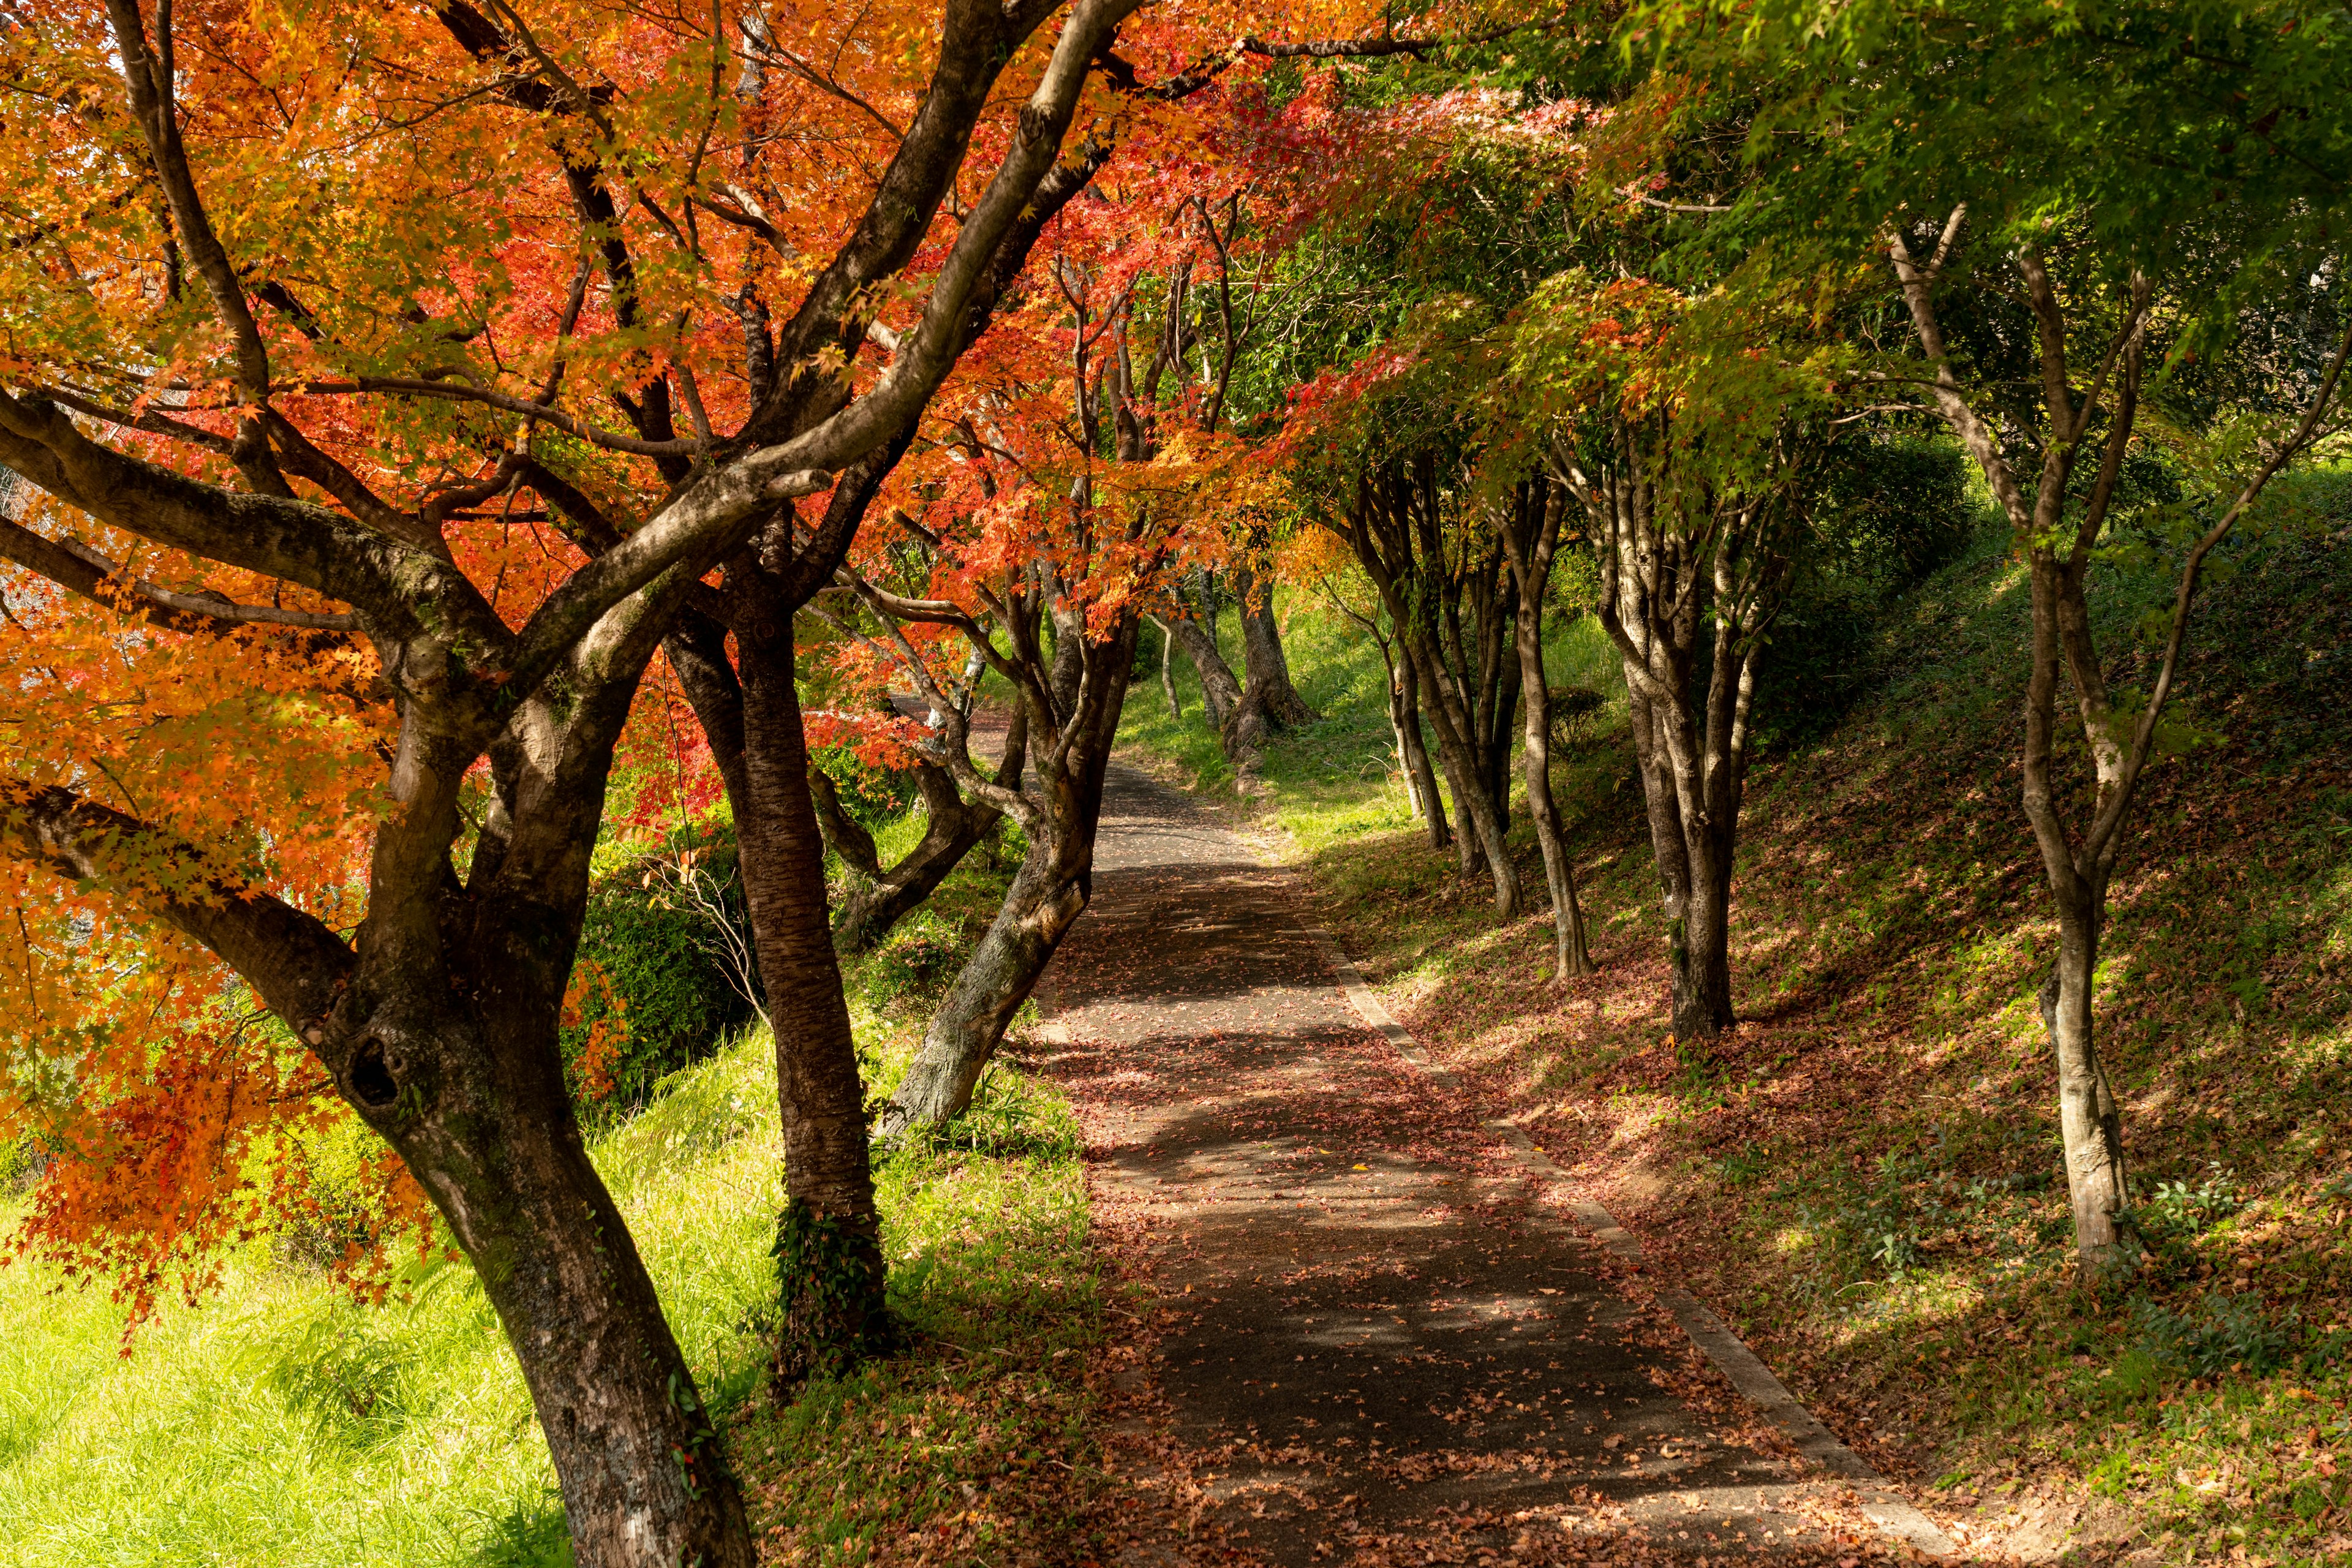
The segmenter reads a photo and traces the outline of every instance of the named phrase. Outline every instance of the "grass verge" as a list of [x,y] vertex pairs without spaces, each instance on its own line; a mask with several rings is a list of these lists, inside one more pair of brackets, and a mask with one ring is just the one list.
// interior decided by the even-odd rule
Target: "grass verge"
[[[920,1559],[998,1563],[1065,1559],[1086,1494],[1087,1354],[1101,1337],[1102,1288],[1087,1237],[1087,1202],[1076,1125],[1056,1096],[1011,1066],[992,1069],[972,1114],[934,1144],[901,1152],[877,1167],[895,1307],[913,1332],[908,1353],[774,1403],[767,1380],[781,1156],[772,1046],[757,1033],[667,1079],[646,1111],[597,1135],[592,1152],[620,1202],[749,1493],[766,1562],[835,1564]],[[232,1258],[219,1290],[197,1307],[171,1307],[121,1354],[121,1309],[30,1258],[0,1271],[0,1563],[343,1568],[516,1567],[570,1563],[561,1507],[520,1377],[468,1265],[437,1260],[409,1266],[391,1304],[360,1308],[265,1237]],[[958,874],[919,935],[851,966],[852,1010],[878,1088],[904,1068],[940,947],[971,940],[1003,873],[983,858]]]

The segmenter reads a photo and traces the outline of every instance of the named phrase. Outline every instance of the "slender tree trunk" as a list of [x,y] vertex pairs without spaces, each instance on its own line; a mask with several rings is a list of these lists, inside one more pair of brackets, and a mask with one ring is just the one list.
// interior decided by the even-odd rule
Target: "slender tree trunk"
[[[1444,799],[1440,795],[1422,729],[1419,678],[1411,657],[1401,648],[1391,672],[1392,717],[1398,730],[1402,755],[1423,812],[1433,850],[1444,851],[1454,839]],[[1475,866],[1465,866],[1465,875]]]
[[1544,675],[1540,619],[1540,594],[1522,593],[1518,611],[1517,644],[1521,668],[1521,691],[1524,718],[1524,766],[1526,795],[1544,861],[1555,925],[1556,978],[1564,979],[1593,973],[1575,878],[1549,777],[1550,708]]
[[[879,944],[900,920],[924,902],[1002,817],[992,807],[964,802],[946,770],[923,763],[917,768],[918,786],[926,802],[926,832],[917,846],[894,867],[861,871],[841,905],[833,931],[836,948],[843,952],[863,952]],[[856,825],[839,814],[828,779],[815,772],[817,812],[829,841],[841,839],[834,818],[854,829]]]
[[832,1370],[889,1348],[896,1341],[884,1300],[884,1268],[870,1164],[864,1088],[828,918],[823,873],[824,847],[812,802],[805,738],[795,688],[792,612],[777,600],[739,618],[736,642],[742,690],[745,793],[734,805],[747,900],[774,1035],[784,1135],[787,1205],[780,1247],[784,1320],[777,1365],[787,1380]]
[[1131,614],[1111,637],[1093,646],[1099,685],[1090,683],[1086,707],[1066,720],[1076,731],[1057,767],[1039,770],[1035,790],[1047,803],[1041,818],[1027,825],[1029,848],[996,917],[928,1026],[922,1047],[884,1115],[878,1136],[891,1142],[918,1126],[944,1124],[967,1108],[982,1070],[1091,895],[1093,858],[1109,754],[1133,658],[1137,621]]
[[1273,606],[1273,582],[1258,578],[1246,564],[1234,567],[1234,590],[1242,618],[1244,674],[1244,704],[1255,703],[1274,727],[1298,728],[1316,722],[1318,716],[1295,689]]
[[1465,875],[1475,874],[1477,855],[1483,854],[1495,886],[1497,914],[1504,920],[1516,919],[1522,907],[1521,887],[1507,842],[1507,820],[1496,813],[1486,767],[1465,731],[1474,717],[1457,701],[1447,700],[1444,672],[1428,668],[1436,658],[1433,650],[1421,650],[1423,703],[1438,739],[1440,757],[1454,790],[1455,811],[1469,821],[1471,830],[1459,835]]
[[927,1028],[922,1047],[887,1110],[878,1134],[887,1142],[915,1125],[940,1125],[967,1108],[980,1075],[1022,1004],[1027,1000],[1059,943],[1087,906],[1090,878],[1073,869],[1073,857],[1056,841],[1034,839],[996,916]]
[[1206,719],[1222,738],[1227,732],[1229,721],[1242,708],[1242,688],[1223,660],[1210,632],[1200,620],[1172,616],[1167,624],[1180,647],[1191,660],[1200,679]]
[[1171,717],[1180,717],[1182,711],[1172,673],[1172,658],[1176,642],[1168,622],[1155,619],[1153,623],[1160,632],[1161,654],[1160,664],[1160,678],[1162,690]]

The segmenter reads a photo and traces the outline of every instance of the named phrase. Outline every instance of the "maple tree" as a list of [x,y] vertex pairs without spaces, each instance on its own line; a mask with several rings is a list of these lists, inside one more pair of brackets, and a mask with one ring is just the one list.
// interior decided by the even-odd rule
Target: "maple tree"
[[[301,1121],[355,1113],[389,1148],[375,1170],[383,1230],[446,1235],[472,1257],[541,1413],[580,1561],[750,1561],[741,1505],[625,1226],[583,1152],[556,1037],[578,1005],[572,960],[615,751],[646,727],[645,700],[690,700],[737,816],[754,947],[775,1026],[789,1152],[784,1242],[820,1240],[814,1273],[787,1279],[783,1356],[882,1331],[863,1111],[825,915],[793,664],[793,611],[834,573],[942,383],[984,330],[1052,216],[1105,164],[1135,103],[1180,100],[1244,58],[1427,48],[1391,33],[1357,44],[1267,43],[1209,9],[1121,40],[1162,82],[1109,47],[1138,0],[917,9],[722,7],[688,18],[592,5],[448,4],[391,13],[110,3],[12,6],[0,62],[16,100],[5,154],[9,310],[0,462],[22,479],[0,548],[26,574],[11,587],[5,819],[26,1049],[8,1057],[6,1113],[59,1152],[33,1239],[84,1266],[122,1273],[142,1309],[172,1270],[200,1289],[206,1249],[310,1199],[293,1161],[259,1194],[250,1171]],[[1083,110],[1092,129],[1066,160],[1064,134]],[[825,1270],[865,1264],[844,1300]]]
[[[625,1226],[585,1156],[555,1047],[612,757],[648,661],[725,612],[744,552],[765,574],[824,576],[920,411],[1020,264],[1091,68],[1132,3],[667,17],[597,6],[276,11],[113,3],[16,6],[0,46],[16,100],[7,143],[9,332],[0,459],[38,492],[0,535],[32,585],[12,589],[6,827],[31,1055],[9,1057],[12,1116],[52,1079],[72,1085],[34,1106],[69,1176],[39,1238],[100,1268],[128,1258],[142,1279],[253,1222],[233,1199],[263,1130],[340,1100],[383,1138],[451,1237],[473,1258],[541,1411],[581,1562],[751,1561],[741,1505]],[[777,965],[770,993],[823,1013],[826,988]],[[228,1031],[217,1014],[259,1004],[279,1025]],[[756,623],[744,706],[791,700],[761,685]],[[141,1146],[182,1180],[141,1194]]]
[[[1748,171],[1736,197],[1694,191],[1734,246],[1768,238],[1798,258],[1873,262],[1910,347],[1869,368],[1874,385],[1945,422],[1983,476],[2028,570],[2032,610],[2021,761],[2022,797],[2058,919],[2059,951],[2041,995],[2055,1065],[2074,1229],[2083,1263],[2101,1269],[2128,1256],[2131,1223],[2120,1105],[2099,1056],[2093,1017],[2106,900],[2138,788],[2151,762],[2182,740],[2166,722],[2200,585],[2217,550],[2253,517],[2271,478],[2346,429],[2343,216],[2352,190],[2352,137],[2336,108],[2348,86],[2340,9],[2306,4],[2015,6],[1887,1],[1827,12],[1807,5],[1654,6],[1643,17],[1666,73],[1711,89],[1715,109],[1690,121],[1744,133]],[[2139,632],[2147,684],[2125,686],[2093,633],[2089,595],[2106,560],[2138,550],[2158,552],[2176,571],[2170,610]],[[2072,703],[2087,771],[2068,780],[2060,703]],[[2172,482],[2135,495],[2132,471],[2151,466]]]

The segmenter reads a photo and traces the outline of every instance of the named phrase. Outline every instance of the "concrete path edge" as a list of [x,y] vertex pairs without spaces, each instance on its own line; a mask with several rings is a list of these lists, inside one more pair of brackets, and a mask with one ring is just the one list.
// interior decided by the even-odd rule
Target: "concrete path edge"
[[[1656,1293],[1686,1333],[1742,1395],[1774,1422],[1805,1458],[1853,1484],[1863,1511],[1883,1532],[1932,1557],[1952,1557],[1958,1548],[1929,1518],[1889,1488],[1875,1468],[1835,1436],[1781,1384],[1764,1363],[1700,1300],[1678,1287],[1659,1283]],[[1302,928],[1317,945],[1349,1003],[1367,1024],[1383,1035],[1402,1057],[1434,1081],[1458,1091],[1466,1087],[1388,1012],[1327,929],[1302,923]],[[1569,1208],[1602,1245],[1631,1262],[1643,1262],[1641,1242],[1600,1204],[1571,1195]],[[1523,1166],[1566,1186],[1570,1178],[1515,1122],[1494,1117],[1483,1124],[1514,1149]]]

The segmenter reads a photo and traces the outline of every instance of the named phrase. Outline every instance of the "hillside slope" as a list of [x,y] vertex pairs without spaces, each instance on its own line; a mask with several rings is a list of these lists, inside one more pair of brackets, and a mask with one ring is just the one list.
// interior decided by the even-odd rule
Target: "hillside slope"
[[[1874,633],[1868,696],[1818,743],[1761,763],[1753,778],[1735,898],[1736,1036],[1704,1058],[1668,1042],[1662,925],[1622,728],[1603,724],[1559,771],[1602,973],[1564,987],[1549,981],[1549,914],[1497,928],[1484,889],[1461,884],[1413,826],[1386,767],[1377,656],[1294,610],[1293,664],[1325,722],[1276,748],[1261,802],[1321,892],[1324,916],[1410,1026],[1517,1117],[1755,1344],[1843,1436],[1927,1493],[1988,1552],[2179,1560],[2244,1547],[2255,1559],[2341,1560],[2352,1449],[2352,1279],[2344,1087],[2352,1080],[2352,776],[2341,715],[2352,710],[2352,510],[2333,477],[2305,489],[2336,521],[2241,551],[2204,601],[2180,716],[2216,738],[2155,771],[2119,882],[2100,994],[2103,1035],[2122,1094],[2147,1257],[2131,1282],[2095,1296],[2073,1283],[2049,1054],[2032,998],[2055,932],[2017,796],[2022,576],[1993,536],[1888,609]],[[1205,789],[1224,789],[1214,756],[1146,689],[1130,699],[1128,736]],[[2155,575],[2125,580],[2096,605],[2112,648],[2163,588]],[[1553,658],[1599,686],[1606,661],[1589,628],[1570,628]]]

